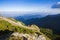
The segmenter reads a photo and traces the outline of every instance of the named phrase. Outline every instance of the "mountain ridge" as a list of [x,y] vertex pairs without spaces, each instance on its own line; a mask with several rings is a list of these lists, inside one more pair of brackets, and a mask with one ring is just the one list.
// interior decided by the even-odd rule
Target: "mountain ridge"
[[[15,24],[16,23],[20,21],[14,21],[13,20],[5,17],[0,17],[0,31],[1,33],[0,34],[2,35],[0,36],[0,40],[13,40],[14,39],[15,40],[15,37],[17,37],[17,40],[21,39],[22,40],[22,39],[25,40],[25,39],[30,40],[32,39],[32,40],[38,39],[39,40],[41,39],[42,40],[43,39],[43,40],[50,40],[50,38],[46,36],[45,34],[43,34],[42,32],[40,32],[40,29],[36,25],[32,25],[28,27],[28,26],[23,25],[22,23],[21,25],[23,25],[24,27],[21,26],[18,26],[17,24]],[[33,38],[29,37],[29,36],[31,36],[32,34]],[[20,35],[22,33],[23,35],[22,36]],[[17,34],[17,35],[14,35],[14,34]],[[22,38],[19,37],[21,36]],[[37,36],[39,37],[37,38]],[[40,38],[41,36],[42,38]],[[25,39],[23,39],[24,37]],[[14,25],[11,25],[14,24]],[[10,34],[11,31],[11,34]],[[16,32],[18,32],[16,33]],[[2,34],[2,33],[4,33]],[[20,25],[20,24],[19,24]],[[16,25],[16,26],[15,25]],[[27,28],[26,27],[27,27]],[[32,29],[31,29],[32,28]],[[26,34],[26,35],[25,34]],[[25,36],[24,35],[25,35]],[[28,35],[29,35],[29,36]],[[28,37],[27,37],[28,36]],[[35,37],[36,36],[36,37]],[[13,37],[14,37],[14,38]],[[26,38],[27,37],[27,38]],[[28,37],[29,37],[29,38]],[[34,37],[35,37],[35,38]]]
[[[31,24],[35,24],[35,25],[47,28],[50,28],[58,31],[56,33],[60,30],[59,29],[60,20],[59,22],[60,18],[60,14],[56,15],[49,15],[45,17],[41,18],[35,18],[23,21],[26,22],[24,23],[28,25]],[[58,28],[58,29],[57,30],[57,28]],[[60,34],[60,33],[59,32],[59,34]]]

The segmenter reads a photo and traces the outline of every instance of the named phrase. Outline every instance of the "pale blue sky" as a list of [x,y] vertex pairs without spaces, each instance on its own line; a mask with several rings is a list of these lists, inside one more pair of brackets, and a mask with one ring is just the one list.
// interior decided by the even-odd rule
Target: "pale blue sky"
[[59,13],[60,11],[59,12],[60,9],[52,9],[51,6],[56,3],[60,2],[60,0],[0,0],[0,12],[47,12],[51,13],[49,12],[54,13]]

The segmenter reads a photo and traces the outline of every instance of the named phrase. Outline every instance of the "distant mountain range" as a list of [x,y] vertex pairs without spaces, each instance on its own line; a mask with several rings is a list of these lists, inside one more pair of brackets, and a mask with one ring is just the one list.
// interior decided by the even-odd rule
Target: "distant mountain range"
[[[53,30],[55,32],[53,33],[60,34],[59,30],[60,32],[60,14],[56,14],[58,15],[50,15],[43,17],[42,17],[38,15],[32,16],[34,15],[29,16],[29,14],[27,17],[27,15],[23,17],[17,16],[19,17],[16,17],[14,18],[20,21],[22,21],[27,25],[29,25],[34,24],[40,27],[47,28],[49,28]],[[23,18],[28,18],[26,20]],[[32,17],[32,18],[31,19],[31,17]]]
[[15,19],[23,21],[30,19],[37,18],[41,18],[46,16],[48,14],[44,14],[40,13],[42,14],[36,13],[37,14],[32,13],[34,14],[27,14],[14,17]]

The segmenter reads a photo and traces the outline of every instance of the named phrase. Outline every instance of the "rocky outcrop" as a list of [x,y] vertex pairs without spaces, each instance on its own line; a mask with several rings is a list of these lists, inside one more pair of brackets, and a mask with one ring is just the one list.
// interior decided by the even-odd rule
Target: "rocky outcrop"
[[36,40],[45,40],[47,39],[43,36],[45,35],[40,35]]
[[9,39],[13,40],[14,39],[20,40],[18,39],[23,40],[45,40],[47,39],[43,36],[45,35],[40,35],[38,36],[37,34],[31,35],[33,34],[28,34],[18,33],[16,32],[12,34]]

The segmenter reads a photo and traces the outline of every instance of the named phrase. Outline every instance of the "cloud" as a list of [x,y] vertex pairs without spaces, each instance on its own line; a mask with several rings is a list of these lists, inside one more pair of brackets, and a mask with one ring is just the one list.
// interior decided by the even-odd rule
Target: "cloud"
[[53,8],[59,8],[60,10],[60,2],[58,2],[51,7]]
[[57,4],[60,4],[60,2],[57,2]]

